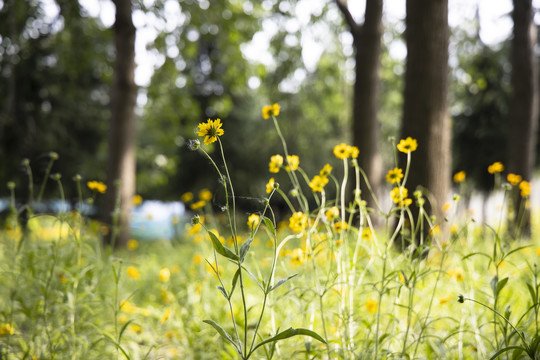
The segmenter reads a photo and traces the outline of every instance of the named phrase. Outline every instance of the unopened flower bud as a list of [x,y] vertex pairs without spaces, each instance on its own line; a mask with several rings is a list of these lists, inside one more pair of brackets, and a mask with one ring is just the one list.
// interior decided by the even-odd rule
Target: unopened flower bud
[[49,155],[49,157],[53,160],[57,160],[59,156],[58,153],[54,152],[50,152]]
[[200,147],[200,141],[197,139],[189,139],[187,143],[189,149],[193,151],[195,151],[199,149]]
[[199,215],[195,215],[191,220],[192,225],[195,225],[200,223],[200,217]]
[[11,181],[10,180],[7,184],[8,189],[12,190],[15,189],[16,185],[15,182]]

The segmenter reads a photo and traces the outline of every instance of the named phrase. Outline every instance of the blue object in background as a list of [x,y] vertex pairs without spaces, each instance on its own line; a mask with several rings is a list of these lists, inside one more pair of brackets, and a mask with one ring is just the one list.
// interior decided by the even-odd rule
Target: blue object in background
[[149,200],[142,203],[142,204],[133,208],[132,213],[131,224],[132,236],[137,239],[143,240],[172,239],[180,233],[181,227],[185,222],[185,205],[181,202],[166,202]]

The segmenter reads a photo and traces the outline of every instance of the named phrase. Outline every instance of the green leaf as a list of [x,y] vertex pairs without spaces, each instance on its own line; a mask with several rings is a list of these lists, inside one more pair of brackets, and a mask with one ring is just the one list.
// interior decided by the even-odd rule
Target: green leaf
[[229,300],[229,296],[226,291],[222,286],[216,286],[216,287],[224,296],[227,300]]
[[272,222],[269,218],[265,217],[263,217],[263,219],[267,227],[272,233],[275,237],[276,235],[276,231],[274,226]]
[[536,302],[536,295],[534,290],[532,286],[531,285],[527,283],[526,285],[527,285],[528,290],[531,297],[532,303],[535,304]]
[[496,297],[497,295],[497,291],[498,281],[499,283],[497,274],[492,279],[490,283],[492,290],[494,296]]
[[237,261],[239,259],[237,255],[233,252],[227,248],[222,245],[224,244],[222,244],[214,233],[210,231],[208,231],[208,235],[209,235],[213,244],[213,246],[217,253],[229,259]]
[[269,292],[273,291],[277,288],[285,283],[285,282],[298,275],[297,273],[292,275],[291,275],[284,279],[279,280],[269,291]]
[[230,293],[230,297],[232,297],[234,291],[240,274],[240,268],[239,270],[238,268],[233,277],[231,290]]
[[499,281],[496,288],[496,294],[498,295],[500,292],[504,287],[506,285],[508,281],[508,277],[506,277]]
[[242,244],[241,248],[240,249],[240,260],[241,264],[244,260],[247,254],[253,241],[254,237],[253,236],[249,238],[248,239],[248,240]]
[[235,346],[236,350],[241,354],[241,351],[239,347],[228,333],[218,324],[212,320],[203,320],[203,322],[208,324],[212,326],[224,339],[228,341],[234,346]]
[[494,353],[490,359],[491,360],[493,360],[497,358],[504,353],[513,350],[518,350],[525,351],[525,349],[523,347],[519,346],[509,346],[499,350],[495,353]]
[[263,292],[265,292],[265,288],[258,280],[248,269],[243,266],[242,265],[242,269],[244,269],[248,274],[256,283]]
[[302,328],[294,329],[295,328],[290,328],[274,336],[263,341],[259,343],[252,349],[250,353],[252,353],[259,347],[268,343],[274,342],[285,339],[295,336],[300,335],[309,336],[327,345],[327,343],[322,337],[315,332],[311,330]]

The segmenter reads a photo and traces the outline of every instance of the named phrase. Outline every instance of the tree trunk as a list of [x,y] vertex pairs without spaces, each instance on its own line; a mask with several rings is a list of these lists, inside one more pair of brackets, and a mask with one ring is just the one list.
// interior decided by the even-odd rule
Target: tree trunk
[[451,156],[451,137],[450,118],[448,112],[448,45],[449,41],[448,16],[448,0],[406,0],[406,30],[407,56],[401,138],[411,137],[417,139],[419,149],[412,153],[412,162],[406,186],[410,194],[418,189],[422,189],[430,204],[427,204],[427,211],[441,219],[441,206],[446,201],[450,188]]
[[[365,22],[361,26],[353,19],[346,5],[339,0],[335,1],[343,14],[352,34],[355,53],[355,70],[356,76],[353,95],[353,119],[352,123],[353,137],[353,144],[358,147],[360,151],[358,159],[360,167],[365,171],[375,196],[380,196],[382,173],[382,158],[379,151],[380,127],[377,116],[379,88],[379,68],[381,48],[383,0],[371,0],[366,2],[365,17]],[[367,191],[366,184],[362,184],[362,198],[367,201],[369,206],[375,206],[371,195]]]
[[132,19],[132,7],[131,0],[113,0],[116,7],[116,15],[114,27],[114,38],[116,53],[113,84],[111,91],[111,119],[108,143],[107,182],[108,189],[105,198],[104,211],[105,221],[111,227],[105,242],[116,246],[124,246],[130,238],[130,214],[135,188],[135,116],[134,109],[136,101],[136,86],[134,81],[135,57],[135,29]]
[[[537,60],[534,54],[534,49],[536,42],[536,27],[533,21],[532,0],[514,0],[514,9],[512,15],[514,24],[511,55],[512,67],[512,98],[510,118],[508,149],[508,171],[522,176],[524,180],[531,181],[535,159],[536,140],[538,117],[538,79]],[[524,208],[523,218],[513,218],[522,223],[524,235],[530,235],[530,211]],[[522,201],[517,187],[514,194],[515,215],[519,213]],[[519,225],[514,229],[519,231]]]

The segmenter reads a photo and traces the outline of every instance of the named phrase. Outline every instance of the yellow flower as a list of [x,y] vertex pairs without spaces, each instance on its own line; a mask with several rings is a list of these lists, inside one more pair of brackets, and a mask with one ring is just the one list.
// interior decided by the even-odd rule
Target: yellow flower
[[503,171],[504,171],[504,167],[502,163],[500,162],[494,162],[494,163],[488,166],[488,172],[491,174],[499,173]]
[[330,175],[333,168],[331,165],[327,164],[325,164],[323,168],[320,171],[320,176],[326,176]]
[[287,161],[288,165],[284,167],[286,171],[294,171],[298,169],[299,163],[299,157],[296,155],[288,155],[287,157]]
[[249,228],[256,227],[259,223],[260,219],[259,215],[255,214],[251,214],[248,218],[248,222],[247,223]]
[[192,210],[196,210],[201,208],[205,206],[206,204],[207,203],[203,200],[200,200],[190,205],[190,207]]
[[455,268],[457,269],[449,269],[447,272],[450,277],[454,277],[458,282],[462,282],[464,279],[463,269],[459,268]]
[[339,210],[336,206],[332,207],[325,212],[325,214],[327,218],[330,222],[339,217]]
[[137,206],[141,204],[143,201],[143,199],[141,195],[135,195],[132,200],[133,205]]
[[454,298],[454,296],[447,296],[447,297],[439,299],[439,304],[441,304],[441,305],[446,303],[450,301],[450,300]]
[[205,201],[209,201],[211,200],[213,196],[211,191],[207,189],[202,189],[199,193],[199,199]]
[[0,335],[3,336],[10,336],[14,334],[14,329],[12,325],[8,323],[3,323],[5,324],[0,325]]
[[417,143],[416,139],[412,139],[411,137],[407,137],[406,139],[401,139],[397,146],[397,148],[400,152],[407,153],[414,152],[417,148]]
[[133,250],[137,249],[139,245],[138,241],[134,239],[129,239],[131,240],[128,240],[126,245],[127,245],[128,250]]
[[339,233],[343,230],[347,229],[348,227],[348,226],[347,222],[342,221],[340,222],[336,222],[334,225],[334,230],[338,233]]
[[129,266],[126,271],[127,271],[128,276],[133,279],[137,280],[140,276],[139,272],[136,267],[132,266]]
[[182,202],[185,203],[192,201],[194,197],[192,192],[187,192],[183,194],[182,194],[180,199],[181,199]]
[[102,194],[103,194],[106,192],[107,188],[107,186],[103,183],[99,181],[89,181],[88,180],[87,185],[90,190],[96,191]]
[[399,187],[394,187],[391,192],[390,195],[393,202],[400,205],[401,206],[408,206],[412,203],[412,199],[408,198],[408,191],[406,187],[401,186]]
[[275,183],[275,180],[272,176],[272,179],[271,177],[266,185],[266,193],[269,194],[273,191]]
[[521,182],[522,178],[520,175],[512,174],[514,173],[509,173],[507,176],[507,180],[511,185],[515,186],[519,184]]
[[126,300],[122,300],[120,303],[120,310],[121,310],[129,314],[133,314],[137,312],[138,310],[137,306],[136,306],[128,301]]
[[349,154],[351,158],[358,158],[359,154],[360,151],[359,151],[358,147],[354,146],[349,146],[348,148]]
[[159,272],[159,276],[158,276],[160,281],[163,282],[168,282],[171,274],[169,269],[167,268],[162,268]]
[[366,302],[366,307],[367,311],[373,314],[377,311],[378,307],[378,301],[372,298],[368,298]]
[[207,145],[217,141],[217,137],[223,135],[225,130],[221,129],[222,126],[221,119],[218,118],[215,120],[208,119],[206,123],[200,123],[198,126],[199,130],[197,133],[198,136],[204,137],[204,144]]
[[289,253],[289,255],[291,258],[291,262],[295,265],[301,265],[304,261],[305,259],[303,250],[299,248],[297,248],[295,249]]
[[283,158],[281,155],[272,155],[271,158],[269,165],[269,171],[272,173],[278,173],[283,164],[284,159]]
[[363,240],[370,240],[372,237],[372,232],[370,228],[364,228],[361,235]]
[[131,324],[131,328],[135,333],[139,334],[142,333],[143,328],[139,325],[134,323]]
[[262,115],[264,119],[268,119],[271,115],[276,116],[278,116],[280,111],[280,106],[276,103],[275,103],[272,105],[264,106],[262,109]]
[[172,309],[168,308],[167,309],[162,317],[160,321],[160,324],[162,324],[166,322],[170,316],[171,312],[171,310]]
[[195,254],[192,259],[193,263],[194,263],[198,265],[200,265],[204,260],[203,256],[199,255],[200,254]]
[[540,247],[536,249],[536,253],[539,257],[540,256]]
[[311,181],[308,186],[312,189],[313,192],[322,192],[322,191],[324,187],[328,182],[328,178],[325,176],[316,175]]
[[333,150],[334,155],[339,159],[345,159],[349,157],[349,146],[344,143],[342,143],[340,144],[335,146]]
[[290,217],[289,221],[289,225],[290,229],[294,232],[302,232],[307,226],[307,216],[302,212],[296,212]]
[[181,270],[179,266],[177,265],[172,265],[171,268],[171,273],[176,274],[178,274],[180,271]]
[[402,169],[397,167],[392,170],[389,170],[386,176],[386,181],[392,184],[395,184],[400,182],[404,175]]
[[519,185],[519,189],[521,190],[521,197],[523,197],[524,198],[529,196],[531,192],[531,183],[527,181],[523,180]]
[[189,228],[188,232],[190,235],[194,235],[198,233],[202,228],[202,225],[200,223],[196,223],[198,224],[193,225]]
[[456,173],[455,173],[453,177],[453,181],[456,183],[459,183],[465,180],[466,176],[466,175],[465,171],[460,171]]

